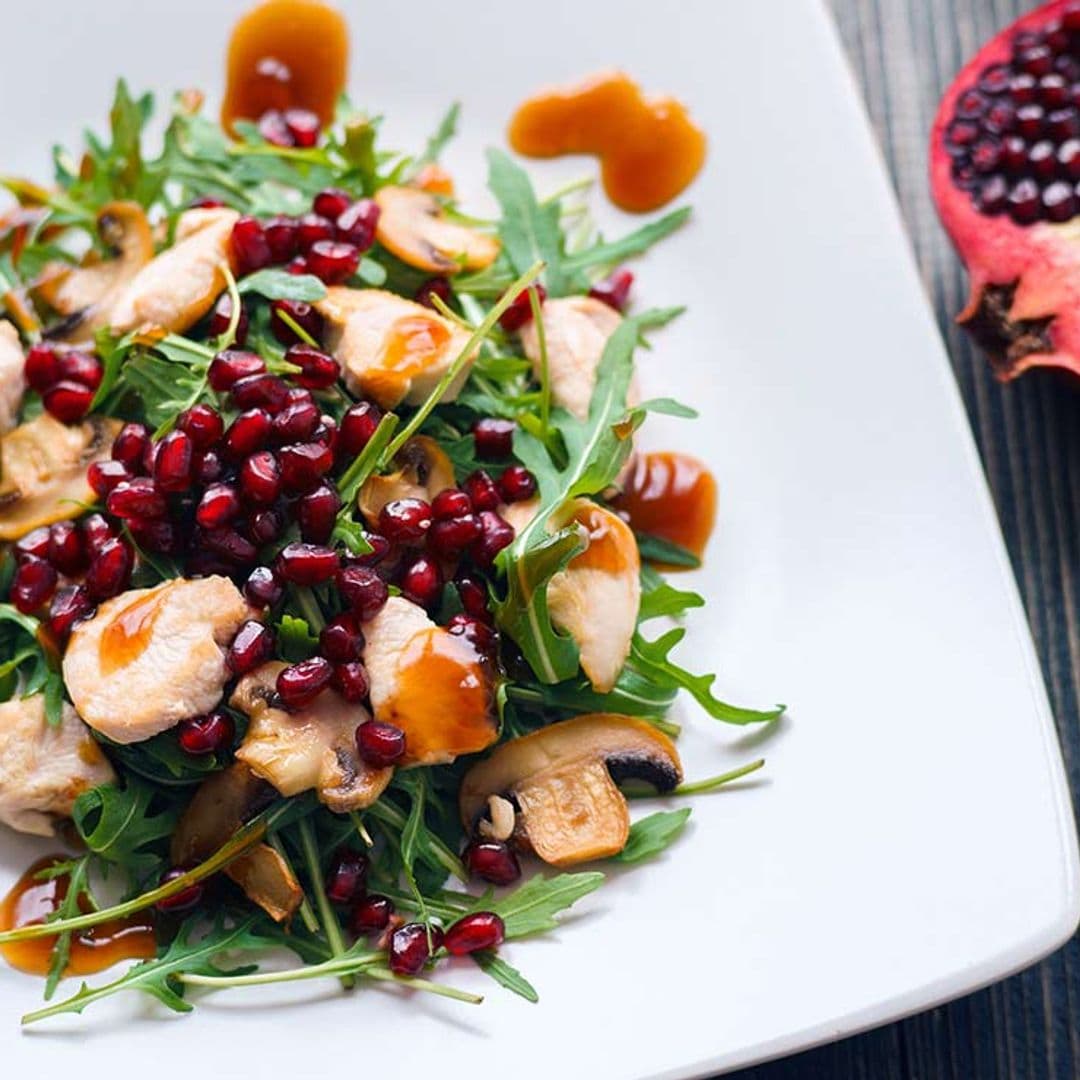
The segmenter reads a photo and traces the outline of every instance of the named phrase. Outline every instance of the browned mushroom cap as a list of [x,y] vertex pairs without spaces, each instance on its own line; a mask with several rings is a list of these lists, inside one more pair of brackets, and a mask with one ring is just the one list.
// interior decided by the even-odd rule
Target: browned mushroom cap
[[[247,822],[272,801],[275,792],[271,786],[254,775],[245,764],[238,762],[221,772],[214,774],[200,786],[179,822],[171,844],[171,857],[174,865],[183,866],[201,862],[218,850]],[[299,906],[303,898],[303,891],[285,860],[268,844],[260,844],[225,867],[225,873],[243,889],[247,896],[278,922],[286,921]]]
[[405,443],[394,459],[395,471],[384,475],[373,475],[362,486],[358,499],[359,510],[370,526],[376,527],[381,509],[389,502],[405,498],[418,498],[429,502],[440,492],[454,485],[454,471],[450,459],[434,440],[426,436],[415,436]]
[[96,330],[108,323],[114,302],[136,275],[155,255],[152,232],[142,207],[134,202],[120,201],[107,204],[99,213],[97,222],[100,238],[115,257],[73,268],[63,264],[49,264],[35,287],[35,293],[65,319],[50,336],[73,342],[91,341]]
[[250,723],[243,742],[235,755],[257,775],[274,786],[281,794],[288,797],[314,788],[321,802],[337,814],[366,808],[377,800],[393,777],[393,768],[372,768],[357,755],[355,733],[358,726],[371,718],[364,708],[350,704],[336,692],[327,690],[309,706],[292,714],[274,706],[276,678],[286,664],[275,662],[264,664],[241,680],[229,703],[249,716]]
[[78,516],[86,503],[91,503],[97,498],[87,480],[87,468],[91,463],[108,457],[111,444],[121,425],[119,421],[92,416],[78,425],[65,425],[45,412],[0,437],[0,540],[16,540],[39,526]]
[[628,778],[647,782],[661,792],[671,791],[682,779],[682,766],[672,741],[644,721],[615,714],[591,714],[563,721],[501,745],[489,758],[470,769],[462,783],[459,800],[462,819],[468,829],[474,829],[492,794],[505,797],[518,808],[515,843],[553,865],[566,866],[616,854],[625,846],[629,830],[628,804],[616,785]]
[[381,210],[375,236],[381,245],[404,262],[419,269],[438,274],[452,274],[463,269],[478,270],[490,265],[498,255],[499,243],[495,237],[448,219],[438,199],[428,192],[411,187],[388,186],[380,189],[374,197]]

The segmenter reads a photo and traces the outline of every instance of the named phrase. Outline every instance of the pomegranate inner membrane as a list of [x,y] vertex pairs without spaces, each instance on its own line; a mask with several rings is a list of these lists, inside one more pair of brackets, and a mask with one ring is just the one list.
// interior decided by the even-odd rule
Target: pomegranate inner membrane
[[1023,29],[1012,35],[1010,59],[987,65],[957,97],[955,110],[945,133],[944,147],[952,159],[952,182],[969,194],[978,211],[988,215],[1006,214],[1019,225],[1068,221],[1080,211],[1080,13],[1067,8],[1062,19],[1049,20],[1041,29]]

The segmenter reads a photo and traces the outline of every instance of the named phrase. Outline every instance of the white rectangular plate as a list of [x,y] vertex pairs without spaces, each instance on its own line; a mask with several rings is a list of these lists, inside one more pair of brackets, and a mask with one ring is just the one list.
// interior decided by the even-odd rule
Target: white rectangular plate
[[[713,464],[721,482],[721,518],[706,568],[691,581],[710,597],[683,654],[700,669],[719,669],[721,692],[746,703],[789,702],[791,716],[771,735],[727,729],[682,704],[688,774],[702,777],[766,753],[765,780],[695,802],[691,829],[666,856],[594,893],[552,938],[506,948],[543,997],[535,1007],[505,993],[464,964],[445,977],[488,994],[482,1008],[373,990],[341,997],[330,984],[310,987],[301,1006],[281,994],[255,992],[206,998],[193,1018],[163,1018],[149,1002],[127,1000],[20,1035],[16,1017],[37,1001],[38,982],[0,970],[0,1037],[6,1074],[48,1066],[51,1076],[188,1078],[196,1065],[220,1075],[309,1076],[350,1062],[366,1076],[682,1077],[719,1071],[849,1033],[962,993],[1026,965],[1067,939],[1078,919],[1076,837],[1051,716],[973,443],[866,121],[827,16],[817,5],[548,0],[535,4],[410,2],[347,4],[354,28],[354,99],[387,116],[388,145],[418,146],[452,98],[464,101],[464,131],[445,159],[466,193],[484,210],[482,147],[499,142],[513,105],[539,86],[619,64],[650,89],[682,96],[711,136],[709,166],[685,198],[696,207],[693,223],[640,266],[638,302],[690,306],[640,360],[647,395],[670,394],[701,408],[698,423],[653,419],[649,441],[694,450]],[[104,119],[114,74],[161,92],[192,84],[220,91],[223,43],[239,2],[41,1],[6,25],[0,91],[4,107],[3,168],[47,175],[48,146]],[[16,876],[35,847],[6,833],[0,839],[0,886]],[[534,168],[542,190],[595,166],[578,159]],[[606,228],[632,225],[596,198]]]

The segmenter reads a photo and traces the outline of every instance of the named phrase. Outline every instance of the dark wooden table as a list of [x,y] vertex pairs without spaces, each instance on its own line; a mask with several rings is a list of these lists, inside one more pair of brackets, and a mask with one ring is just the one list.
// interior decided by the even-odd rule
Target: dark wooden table
[[[1080,790],[1080,447],[1080,389],[1050,374],[1034,374],[1006,387],[994,382],[983,359],[951,321],[967,293],[964,273],[935,217],[926,180],[927,135],[939,95],[965,60],[990,36],[1035,4],[1012,0],[830,0],[895,184],[925,283],[943,332],[990,483],[1056,715],[1074,799]],[[1036,1080],[1080,1077],[1080,945],[1076,940],[1033,969],[977,994],[885,1028],[737,1074],[744,1080],[947,1080]]]

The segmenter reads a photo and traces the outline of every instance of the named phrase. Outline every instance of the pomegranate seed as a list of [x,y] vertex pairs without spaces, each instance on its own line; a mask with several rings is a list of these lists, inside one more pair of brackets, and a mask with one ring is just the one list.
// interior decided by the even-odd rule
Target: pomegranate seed
[[281,490],[281,472],[276,456],[269,451],[265,450],[251,455],[245,460],[240,469],[238,477],[241,494],[248,502],[258,505],[269,505],[277,499]]
[[268,373],[262,373],[245,377],[234,383],[231,392],[233,401],[239,409],[262,408],[274,416],[288,405],[288,387],[282,379]]
[[44,408],[54,417],[64,423],[73,423],[83,418],[89,411],[95,392],[84,384],[63,380],[52,385],[43,395]]
[[1027,164],[1027,144],[1020,136],[1011,135],[1002,140],[1001,161],[1002,167],[1011,173],[1015,173],[1024,169]]
[[149,476],[153,475],[157,457],[160,447],[160,443],[156,442],[147,442],[144,452],[141,463],[143,473]]
[[191,439],[183,430],[175,429],[167,434],[161,441],[154,467],[154,484],[161,492],[179,492],[190,488],[194,446]]
[[489,459],[503,459],[512,453],[513,435],[516,425],[515,421],[491,417],[478,419],[472,429],[475,449],[478,456]]
[[129,529],[133,539],[138,547],[146,551],[173,554],[177,552],[181,545],[178,530],[171,522],[162,520],[148,521],[137,520],[129,522]]
[[302,538],[310,543],[323,544],[328,543],[334,528],[337,514],[341,507],[341,500],[336,489],[324,483],[300,498],[297,502],[295,511]]
[[1042,193],[1042,201],[1043,215],[1048,220],[1058,222],[1066,221],[1076,214],[1077,203],[1072,184],[1062,181],[1058,181],[1049,185]]
[[293,443],[310,439],[320,422],[319,410],[312,401],[297,401],[288,405],[274,417],[272,428],[274,438],[280,443]]
[[83,537],[74,523],[70,521],[62,521],[51,526],[49,533],[48,560],[56,570],[68,577],[73,577],[83,572],[88,564],[88,555],[83,542]]
[[286,267],[286,271],[290,274],[296,276],[309,274],[306,258],[298,255],[290,260]]
[[91,563],[85,579],[85,585],[90,596],[98,601],[110,598],[124,591],[129,583],[134,563],[133,552],[127,543],[120,538],[113,538],[103,543]]
[[1002,212],[1006,209],[1008,192],[1008,184],[1002,176],[993,176],[981,185],[976,198],[976,204],[980,211],[988,215],[994,215]]
[[289,148],[294,145],[292,137],[285,123],[283,114],[278,110],[266,110],[258,121],[258,129],[263,138],[269,143],[276,146]]
[[1057,159],[1062,170],[1074,180],[1080,178],[1080,139],[1070,139],[1061,145],[1057,152]]
[[1017,55],[1018,66],[1025,72],[1035,77],[1045,75],[1053,69],[1053,53],[1046,44],[1038,44],[1023,50]]
[[237,518],[241,510],[240,498],[235,488],[224,483],[213,483],[204,490],[195,512],[195,520],[202,528],[210,530],[222,528]]
[[333,686],[347,702],[354,704],[360,703],[367,697],[369,690],[369,682],[366,669],[359,659],[335,665],[332,681]]
[[353,933],[359,936],[374,933],[385,929],[394,910],[392,902],[387,897],[380,894],[369,894],[357,903],[352,913],[351,926]]
[[956,107],[956,115],[964,119],[973,120],[982,116],[987,106],[987,99],[978,90],[968,90],[959,97]]
[[[413,976],[422,971],[430,956],[429,935],[427,925],[420,923],[409,923],[395,930],[390,939],[388,962],[391,970],[397,975]],[[434,936],[430,944],[435,945]]]
[[286,546],[279,555],[275,567],[278,576],[284,580],[297,585],[312,586],[329,580],[338,571],[338,556],[333,550],[324,546],[306,543],[293,543]]
[[248,620],[240,628],[230,646],[227,656],[228,667],[236,676],[242,676],[273,657],[274,645],[274,638],[270,629],[258,620]]
[[279,453],[283,484],[286,490],[292,493],[302,493],[315,489],[333,465],[333,453],[329,448],[318,442],[284,445]]
[[379,516],[380,532],[393,543],[408,543],[422,539],[432,522],[431,507],[426,501],[416,498],[404,498],[389,502],[381,510]]
[[517,857],[507,844],[499,841],[473,841],[466,846],[462,856],[465,865],[470,874],[496,885],[509,885],[520,878],[521,870]]
[[73,628],[79,621],[88,617],[93,610],[93,603],[86,588],[82,586],[70,586],[57,591],[50,606],[47,626],[48,630],[55,640],[62,644],[68,639]]
[[284,587],[269,567],[259,566],[252,570],[244,585],[244,595],[255,606],[265,608],[273,607],[284,597]]
[[614,271],[605,279],[594,284],[589,291],[589,296],[602,302],[619,312],[623,311],[628,301],[630,290],[634,280],[634,274],[629,269],[619,268]]
[[269,245],[261,224],[254,217],[244,216],[237,221],[232,230],[230,241],[231,250],[237,265],[238,276],[246,275],[270,265],[272,257]]
[[350,557],[350,565],[366,567],[373,567],[383,561],[393,548],[390,542],[384,537],[378,534],[365,531],[363,535],[369,546],[372,550],[362,555]]
[[328,687],[333,674],[333,666],[324,657],[316,657],[290,665],[280,672],[276,680],[276,691],[288,709],[300,709],[307,705]]
[[1006,101],[997,101],[992,104],[982,121],[984,129],[993,135],[1002,135],[1012,131],[1016,123],[1016,109],[1012,104]]
[[218,710],[210,713],[186,718],[180,721],[177,726],[179,746],[186,752],[193,755],[205,755],[224,751],[231,747],[235,736],[235,726],[231,716]]
[[327,872],[325,883],[326,896],[333,904],[349,904],[363,894],[368,873],[369,861],[364,854],[348,849],[342,849],[336,853]]
[[1041,105],[1034,104],[1024,104],[1017,111],[1016,117],[1018,133],[1028,140],[1034,140],[1039,138],[1043,132],[1045,120],[1045,112]]
[[264,409],[254,408],[240,413],[227,430],[224,437],[224,448],[228,455],[235,460],[245,458],[265,446],[271,433],[271,417]]
[[337,219],[352,203],[352,197],[342,189],[328,188],[318,193],[313,200],[313,209],[316,214],[332,221]]
[[224,207],[226,205],[222,200],[209,196],[202,196],[194,199],[188,204],[189,208],[194,209],[215,209]]
[[470,498],[474,509],[479,511],[496,509],[501,501],[500,493],[495,482],[488,473],[483,470],[476,470],[467,477],[463,484],[463,488]]
[[472,502],[468,495],[463,491],[457,488],[447,488],[437,494],[432,501],[431,505],[432,515],[436,522],[463,517],[472,513]]
[[220,414],[208,404],[198,404],[182,412],[177,419],[177,428],[187,434],[196,450],[207,450],[221,438],[224,430],[224,423]]
[[371,439],[383,417],[383,411],[376,405],[369,402],[361,402],[350,407],[343,416],[340,429],[340,447],[342,454],[353,457],[359,454]]
[[272,263],[279,264],[287,262],[294,256],[297,250],[299,239],[297,222],[292,218],[285,216],[276,216],[271,218],[264,223],[264,233],[270,250]]
[[285,357],[286,362],[298,366],[301,370],[292,376],[293,380],[302,387],[312,390],[326,389],[334,384],[340,376],[341,369],[337,361],[325,353],[306,344],[300,343],[292,346],[287,350]]
[[497,643],[497,634],[488,624],[475,617],[462,613],[452,617],[447,624],[447,631],[454,636],[461,637],[468,641],[477,653],[482,656],[493,656],[495,652]]
[[976,143],[971,152],[971,163],[976,171],[983,174],[991,172],[997,168],[1000,160],[1001,152],[1000,144],[997,140],[986,138]]
[[499,479],[498,484],[503,501],[510,503],[524,501],[530,498],[536,493],[537,485],[535,476],[522,465],[511,465],[504,470]]
[[195,549],[189,554],[185,562],[185,573],[188,578],[196,578],[216,575],[221,576],[229,576],[235,573],[236,567],[226,559],[204,547]]
[[305,301],[281,299],[272,302],[271,307],[270,329],[278,341],[287,346],[301,340],[281,316],[283,314],[289,318],[314,340],[320,340],[323,328],[323,318],[317,310]]
[[312,111],[299,108],[292,108],[285,111],[284,116],[284,122],[295,146],[302,148],[309,148],[316,145],[321,128],[318,116]]
[[448,278],[441,276],[428,279],[418,288],[415,294],[415,300],[427,308],[435,309],[435,305],[432,300],[432,296],[437,296],[446,306],[450,306],[452,299],[452,288]]
[[326,658],[335,663],[345,663],[357,659],[364,644],[364,637],[352,613],[343,613],[326,624],[319,636],[320,651]]
[[1019,105],[1027,104],[1035,101],[1037,94],[1037,79],[1032,75],[1025,73],[1019,73],[1012,77],[1009,86],[1009,96]]
[[1039,188],[1034,180],[1025,178],[1020,180],[1009,192],[1008,201],[1008,211],[1013,220],[1020,224],[1030,224],[1039,218],[1041,210],[1041,202]]
[[505,938],[505,928],[503,920],[495,913],[483,911],[464,916],[447,930],[444,939],[444,944],[450,955],[461,956],[482,950],[492,949],[502,944]]
[[286,524],[284,516],[278,508],[271,508],[258,511],[251,516],[248,522],[246,531],[251,541],[259,546],[264,546],[277,540],[281,537]]
[[404,755],[406,747],[406,739],[404,731],[394,725],[372,719],[357,727],[356,738],[358,753],[363,760],[374,767],[381,768],[395,764]]
[[93,462],[87,470],[87,481],[94,492],[99,498],[104,498],[120,483],[131,478],[131,474],[121,462],[113,460]]
[[1080,31],[1080,4],[1073,2],[1066,4],[1062,12],[1062,22],[1063,28],[1069,31],[1074,32]]
[[197,455],[193,468],[194,473],[200,485],[209,485],[219,480],[224,472],[224,466],[220,454],[215,450],[211,449]]
[[30,557],[47,559],[50,542],[50,531],[48,526],[40,526],[24,536],[15,544],[15,554],[18,561]]
[[1037,93],[1038,101],[1046,108],[1051,109],[1060,107],[1067,104],[1069,98],[1068,91],[1068,82],[1061,74],[1055,71],[1041,77],[1038,82]]
[[296,386],[290,386],[288,393],[288,405],[290,406],[298,404],[313,405],[315,404],[311,391],[305,388]]
[[220,394],[229,391],[239,379],[266,372],[266,366],[261,357],[253,353],[235,349],[230,349],[218,353],[211,362],[208,371],[208,380],[210,387]]
[[312,273],[325,283],[329,285],[342,283],[358,269],[360,253],[356,246],[352,244],[328,240],[319,240],[312,245],[307,253],[308,264]]
[[508,332],[513,332],[519,329],[532,319],[532,307],[529,294],[535,289],[540,304],[546,299],[547,293],[543,285],[536,284],[520,293],[499,318],[499,325]]
[[513,527],[494,511],[483,511],[479,515],[481,527],[481,535],[471,548],[474,559],[483,567],[490,567],[498,553],[513,541],[515,534]]
[[145,477],[136,477],[130,480],[119,483],[108,496],[106,500],[107,511],[113,516],[128,519],[154,519],[164,517],[167,512],[167,504],[165,498],[155,487],[152,481]]
[[331,416],[324,414],[320,416],[320,423],[313,435],[312,441],[319,443],[329,449],[331,454],[335,454],[338,438],[338,430],[336,422]]
[[81,352],[73,351],[60,354],[59,359],[59,378],[77,383],[96,391],[100,385],[103,377],[103,368],[100,362],[94,357]]
[[339,215],[335,220],[336,235],[339,240],[352,245],[360,252],[367,251],[374,243],[377,225],[380,215],[379,205],[373,200],[366,197],[356,201]]
[[430,549],[438,555],[447,558],[453,558],[463,553],[481,536],[482,530],[479,518],[471,513],[460,517],[434,522],[427,535],[427,542]]
[[[217,337],[226,333],[231,323],[232,315],[232,298],[227,291],[219,298],[212,312],[208,330],[210,336]],[[234,339],[235,344],[242,346],[246,343],[249,328],[249,317],[245,306],[241,303]]]
[[202,534],[202,541],[209,551],[238,566],[247,566],[256,561],[257,549],[249,540],[234,529],[226,527],[224,528],[205,530]]
[[52,346],[45,344],[34,344],[27,353],[24,366],[24,374],[27,382],[31,388],[40,393],[44,393],[48,388],[60,379],[60,368],[59,359]]
[[406,598],[421,606],[426,607],[433,605],[442,593],[442,575],[437,564],[426,556],[420,555],[403,572],[400,583],[401,589]]
[[111,526],[105,518],[99,513],[92,513],[81,522],[81,529],[85,545],[91,557],[96,555],[104,543],[115,535]]
[[336,585],[343,599],[361,622],[369,620],[380,611],[387,601],[389,593],[386,583],[372,570],[363,566],[350,566],[342,569],[337,573]]
[[332,241],[335,234],[333,220],[317,213],[309,213],[300,217],[297,222],[297,241],[299,249],[306,254],[314,244],[321,241]]
[[456,581],[456,586],[465,612],[477,619],[490,619],[490,612],[488,606],[488,592],[486,587],[479,579],[463,576]]
[[[175,914],[187,911],[197,906],[203,896],[204,888],[202,882],[196,882],[171,896],[158,901],[156,905],[157,910],[169,914]],[[160,884],[165,885],[181,877],[187,872],[184,868],[177,867],[169,870],[160,878]]]
[[18,565],[13,578],[10,590],[11,601],[18,611],[24,614],[32,614],[50,599],[55,589],[58,577],[56,569],[46,560],[32,557],[28,557]]

